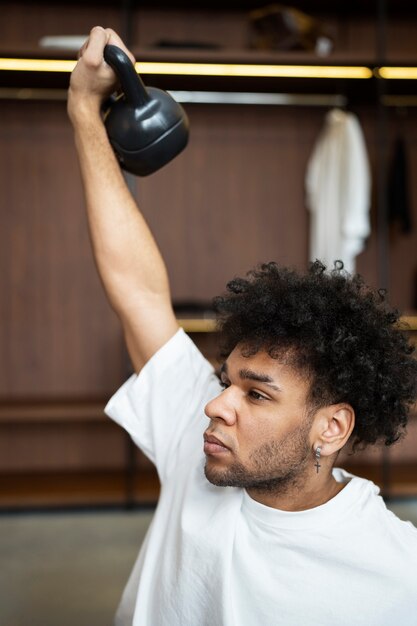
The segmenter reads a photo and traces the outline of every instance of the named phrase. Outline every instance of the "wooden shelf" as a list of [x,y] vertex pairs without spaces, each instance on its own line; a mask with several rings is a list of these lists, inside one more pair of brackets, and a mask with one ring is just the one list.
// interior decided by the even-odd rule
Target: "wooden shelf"
[[60,507],[130,505],[155,505],[158,499],[160,487],[156,471],[149,471],[137,473],[131,479],[126,472],[111,472],[107,471],[95,472],[48,473],[28,474],[10,474],[0,476],[0,509],[44,507],[58,506]]
[[384,470],[381,463],[375,464],[363,464],[344,462],[343,467],[345,470],[357,476],[365,478],[372,481],[381,488],[382,495],[385,497],[417,497],[417,462],[400,464],[390,464],[388,468],[387,475],[384,475]]
[[54,401],[42,402],[34,400],[29,400],[25,401],[21,400],[14,402],[10,401],[0,402],[0,425],[34,423],[38,424],[56,422],[69,422],[73,423],[102,422],[107,421],[108,418],[104,415],[104,408],[106,401],[99,402],[93,401],[78,402],[71,400],[62,399]]
[[[187,332],[200,332],[204,333],[216,331],[216,320],[209,318],[178,318],[177,320],[180,326]],[[415,315],[401,316],[401,322],[408,326],[407,330],[413,331],[417,330],[417,316]]]

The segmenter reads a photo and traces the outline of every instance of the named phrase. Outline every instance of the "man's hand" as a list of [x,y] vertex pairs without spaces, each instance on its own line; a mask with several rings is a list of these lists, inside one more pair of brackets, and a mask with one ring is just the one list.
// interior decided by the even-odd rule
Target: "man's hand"
[[119,46],[129,57],[134,64],[135,59],[115,31],[97,26],[91,30],[89,37],[79,52],[79,60],[71,75],[68,97],[68,114],[74,125],[83,115],[100,115],[100,109],[103,101],[116,89],[117,79],[112,69],[105,61],[103,55],[104,47],[109,44]]

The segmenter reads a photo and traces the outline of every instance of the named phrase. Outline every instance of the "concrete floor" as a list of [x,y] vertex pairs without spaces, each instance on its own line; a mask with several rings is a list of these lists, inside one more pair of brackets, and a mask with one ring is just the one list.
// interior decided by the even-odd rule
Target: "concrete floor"
[[[0,515],[0,626],[111,626],[114,612],[148,526],[152,518],[152,512],[101,512],[24,513]],[[411,520],[417,527],[417,500],[391,502],[389,506],[402,519]]]
[[152,518],[152,512],[81,512],[71,513],[12,514],[0,516],[0,626],[110,626],[121,594],[148,526]]

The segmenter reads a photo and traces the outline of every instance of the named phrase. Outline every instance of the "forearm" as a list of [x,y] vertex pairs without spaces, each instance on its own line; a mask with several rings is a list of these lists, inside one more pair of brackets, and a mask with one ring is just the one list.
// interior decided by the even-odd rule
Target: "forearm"
[[104,127],[98,115],[89,112],[78,115],[77,119],[73,120],[76,144],[84,186],[87,210],[93,249],[100,275],[112,304],[120,315],[124,314],[130,298],[135,294],[135,300],[139,295],[152,298],[159,297],[169,298],[169,287],[166,269],[153,237],[146,223],[129,191],[107,138]]

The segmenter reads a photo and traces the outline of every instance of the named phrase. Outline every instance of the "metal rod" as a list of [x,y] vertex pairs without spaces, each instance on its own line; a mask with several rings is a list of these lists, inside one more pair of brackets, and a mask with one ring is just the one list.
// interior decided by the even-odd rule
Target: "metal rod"
[[382,95],[382,105],[386,107],[417,107],[417,96],[413,95]]
[[268,105],[277,106],[344,106],[348,103],[346,97],[340,94],[300,94],[278,93],[238,92],[193,91],[168,91],[176,101],[181,103],[200,104]]
[[[341,94],[299,94],[277,93],[238,92],[196,91],[181,90],[169,92],[177,102],[193,104],[224,104],[247,105],[288,106],[318,106],[323,107],[344,106],[348,103],[345,96]],[[0,88],[0,100],[36,100],[65,101],[67,97],[67,89],[17,88]]]

